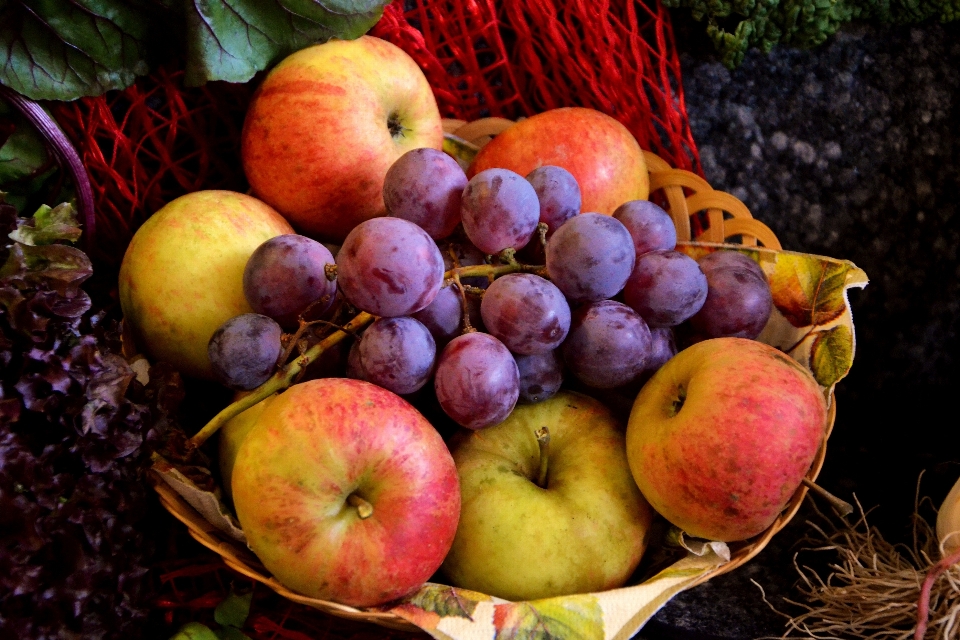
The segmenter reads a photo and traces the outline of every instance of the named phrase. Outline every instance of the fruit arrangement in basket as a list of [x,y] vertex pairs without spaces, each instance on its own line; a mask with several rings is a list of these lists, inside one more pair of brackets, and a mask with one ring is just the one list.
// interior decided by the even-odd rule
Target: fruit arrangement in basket
[[[668,170],[613,118],[581,107],[548,111],[513,125],[479,149],[460,134],[446,136],[433,96],[419,68],[391,44],[366,37],[307,48],[282,62],[262,81],[243,129],[243,159],[252,194],[210,191],[187,194],[155,213],[134,236],[121,266],[119,286],[127,333],[148,358],[168,362],[186,375],[215,380],[236,391],[238,397],[189,441],[196,448],[219,430],[221,485],[232,506],[193,486],[164,459],[157,463],[165,503],[230,564],[296,600],[334,611],[395,625],[409,622],[461,638],[489,627],[522,629],[531,613],[561,629],[637,629],[674,593],[748,560],[792,516],[822,461],[835,407],[831,390],[853,363],[853,330],[845,292],[866,278],[848,262],[783,252],[759,222],[729,224],[729,232],[768,246],[726,246],[722,208],[738,209],[690,173]],[[690,215],[708,209],[705,235],[713,244],[690,243]],[[188,510],[169,487],[207,514],[214,528]],[[428,583],[435,574],[453,586]]]

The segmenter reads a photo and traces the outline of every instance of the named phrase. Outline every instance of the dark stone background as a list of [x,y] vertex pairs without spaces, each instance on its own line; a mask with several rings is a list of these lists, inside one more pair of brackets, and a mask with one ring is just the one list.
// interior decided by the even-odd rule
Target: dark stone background
[[[675,15],[674,26],[682,59],[686,105],[706,177],[715,188],[733,193],[774,230],[785,248],[848,259],[866,271],[872,282],[863,290],[850,292],[858,343],[853,370],[836,390],[838,414],[819,484],[847,500],[855,496],[870,513],[869,519],[888,541],[909,541],[918,477],[925,470],[919,493],[939,504],[960,473],[960,427],[953,407],[958,398],[958,321],[960,310],[960,23],[913,26],[850,25],[814,51],[777,48],[768,55],[753,51],[735,72],[721,66],[709,50],[701,25]],[[806,507],[755,560],[739,569],[680,595],[666,605],[638,636],[647,640],[731,638],[743,639],[782,635],[785,621],[764,604],[754,579],[781,610],[790,610],[781,597],[800,599],[791,559],[801,537],[811,529],[804,521],[811,511]]]

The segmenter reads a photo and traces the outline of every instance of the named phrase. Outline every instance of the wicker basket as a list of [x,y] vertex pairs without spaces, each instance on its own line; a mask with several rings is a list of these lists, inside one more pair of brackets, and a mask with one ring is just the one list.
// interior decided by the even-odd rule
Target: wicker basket
[[[659,199],[673,218],[680,241],[722,243],[737,239],[742,245],[757,246],[779,251],[781,247],[775,235],[767,226],[753,218],[745,205],[732,195],[712,189],[705,180],[690,172],[672,168],[660,157],[650,152],[645,152],[650,178],[650,197]],[[164,507],[187,527],[192,537],[222,557],[226,565],[244,575],[269,587],[286,598],[341,618],[372,623],[388,628],[405,631],[421,631],[417,626],[391,613],[363,611],[333,602],[309,598],[290,591],[271,576],[252,552],[224,534],[202,516],[156,474],[151,474],[151,481]],[[796,514],[808,490],[805,485],[801,485],[780,515],[766,531],[750,540],[730,545],[731,560],[701,576],[691,586],[698,584],[739,567],[757,555],[768,543]],[[444,120],[444,128],[446,132],[479,147],[514,123],[502,118],[487,118],[467,123],[459,120]],[[806,477],[812,482],[816,479],[822,467],[826,452],[826,437]],[[826,436],[832,430],[836,413],[836,402],[831,396],[827,415]]]

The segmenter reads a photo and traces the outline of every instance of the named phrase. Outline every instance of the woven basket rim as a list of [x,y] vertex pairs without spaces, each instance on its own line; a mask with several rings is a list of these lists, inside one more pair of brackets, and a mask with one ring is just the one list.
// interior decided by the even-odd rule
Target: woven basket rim
[[[661,192],[678,232],[678,241],[730,246],[762,246],[768,250],[781,251],[782,247],[772,230],[752,217],[747,207],[733,195],[713,189],[705,179],[689,171],[673,168],[654,152],[644,151],[650,179],[650,193]],[[230,568],[272,589],[283,597],[340,618],[370,623],[396,630],[420,632],[424,631],[401,617],[389,612],[363,610],[329,601],[306,597],[289,590],[272,577],[252,553],[211,524],[155,472],[150,471],[147,478],[157,493],[164,508],[187,527],[191,536],[201,544],[219,555]],[[702,575],[684,588],[688,589],[742,566],[762,551],[773,537],[793,519],[808,492],[807,485],[801,484],[773,524],[760,534],[748,540],[730,544],[732,559]],[[480,147],[515,122],[501,118],[487,118],[471,122],[448,119],[443,122],[445,132]],[[816,480],[824,463],[827,442],[836,418],[836,402],[832,388],[829,395],[824,438],[806,477],[811,483]],[[692,237],[691,217],[704,211],[708,224],[698,236]],[[739,236],[740,244],[729,244],[727,240]]]

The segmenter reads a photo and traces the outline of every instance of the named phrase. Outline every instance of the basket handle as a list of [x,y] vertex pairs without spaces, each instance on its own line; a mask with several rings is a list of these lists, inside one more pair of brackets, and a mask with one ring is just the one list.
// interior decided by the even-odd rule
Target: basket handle
[[53,152],[61,167],[67,169],[72,178],[76,190],[78,213],[84,224],[83,245],[88,254],[92,251],[94,245],[95,225],[95,214],[93,194],[89,176],[73,144],[48,112],[37,103],[0,84],[0,97],[14,106],[41,134]]

